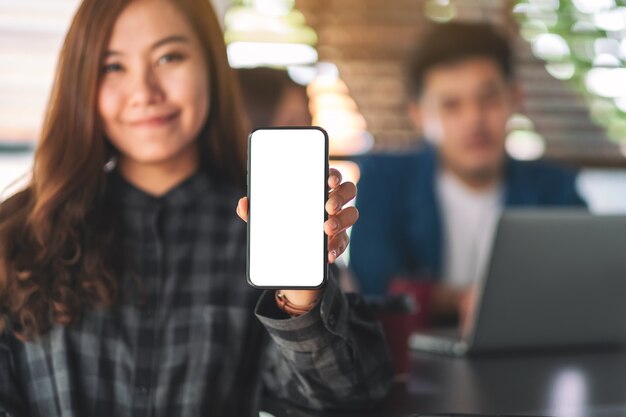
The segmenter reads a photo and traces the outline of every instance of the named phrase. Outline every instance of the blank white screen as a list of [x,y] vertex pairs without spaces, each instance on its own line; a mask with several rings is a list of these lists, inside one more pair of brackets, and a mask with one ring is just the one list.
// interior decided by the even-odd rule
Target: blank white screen
[[250,139],[249,234],[250,255],[249,277],[253,285],[269,287],[314,287],[322,283],[326,266],[326,254],[324,248],[324,206],[326,198],[326,167],[325,138],[323,133],[316,129],[270,129],[254,131]]

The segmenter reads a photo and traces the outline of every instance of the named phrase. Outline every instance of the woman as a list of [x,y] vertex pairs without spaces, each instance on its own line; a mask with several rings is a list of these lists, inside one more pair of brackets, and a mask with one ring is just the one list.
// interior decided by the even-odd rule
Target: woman
[[[247,217],[247,200],[236,200],[243,193],[245,126],[217,20],[207,0],[85,0],[78,10],[64,44],[30,185],[0,206],[0,312],[2,319],[0,346],[0,411],[13,416],[224,416],[253,415],[258,409],[261,392],[311,408],[354,408],[383,397],[390,382],[390,368],[380,329],[357,299],[342,295],[332,277],[322,291],[282,291],[287,307],[272,292],[250,289],[245,280],[245,224],[233,213],[235,205],[242,219]],[[328,178],[332,189],[328,205],[329,263],[335,261],[347,244],[345,229],[356,221],[357,212],[340,207],[355,196],[355,187],[333,171]],[[276,225],[288,245],[288,225]],[[280,269],[280,248],[276,248],[276,267]]]

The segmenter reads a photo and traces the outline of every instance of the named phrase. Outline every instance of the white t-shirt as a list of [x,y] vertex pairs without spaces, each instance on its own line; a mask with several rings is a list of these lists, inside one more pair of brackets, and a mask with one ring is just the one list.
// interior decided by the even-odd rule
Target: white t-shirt
[[503,188],[501,184],[484,191],[477,191],[468,187],[450,172],[440,172],[437,177],[436,182],[437,197],[440,205],[443,236],[442,278],[443,282],[454,288],[466,288],[476,282],[485,275],[498,220],[503,209]]

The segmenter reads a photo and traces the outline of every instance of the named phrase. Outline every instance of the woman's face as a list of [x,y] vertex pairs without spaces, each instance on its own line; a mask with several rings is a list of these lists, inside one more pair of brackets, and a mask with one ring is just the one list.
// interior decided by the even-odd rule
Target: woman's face
[[98,111],[108,138],[122,154],[120,158],[143,164],[161,164],[187,157],[196,155],[196,139],[206,120],[209,109],[209,98],[208,71],[200,42],[184,15],[167,0],[136,0],[126,7],[116,21],[101,68],[102,76],[98,99]]

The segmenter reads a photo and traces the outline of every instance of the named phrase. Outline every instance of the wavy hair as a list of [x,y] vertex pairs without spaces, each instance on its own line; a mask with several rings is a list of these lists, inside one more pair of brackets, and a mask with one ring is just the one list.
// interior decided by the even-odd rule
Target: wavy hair
[[[84,0],[76,13],[62,47],[41,135],[35,155],[32,177],[27,187],[0,204],[0,332],[9,331],[22,341],[31,340],[49,331],[55,324],[66,325],[78,319],[88,309],[109,307],[122,298],[120,280],[125,263],[121,252],[112,211],[107,205],[107,175],[102,168],[115,150],[105,135],[97,113],[97,98],[100,81],[102,60],[116,19],[131,0]],[[243,188],[245,180],[245,141],[247,121],[242,109],[238,84],[228,64],[222,32],[209,0],[171,0],[185,16],[199,38],[204,51],[209,80],[209,116],[199,136],[200,166],[219,181]]]

